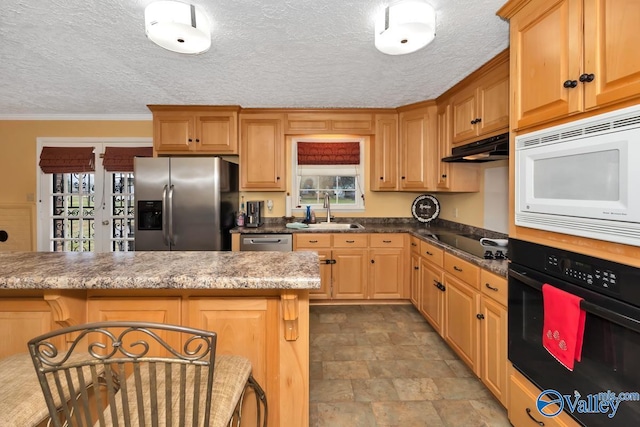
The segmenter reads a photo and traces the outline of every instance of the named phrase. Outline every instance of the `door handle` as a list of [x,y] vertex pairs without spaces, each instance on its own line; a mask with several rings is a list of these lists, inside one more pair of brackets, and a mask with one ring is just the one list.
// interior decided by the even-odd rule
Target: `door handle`
[[461,272],[464,270],[456,266],[455,266],[453,267],[455,271]]
[[167,198],[168,192],[168,185],[164,185],[163,189],[162,198],[162,231],[163,241],[166,246],[169,246],[168,230],[168,219],[169,215]]
[[168,195],[169,217],[169,242],[171,245],[175,245],[174,235],[173,222],[173,199],[174,185],[169,186]]
[[492,287],[489,283],[485,283],[486,288],[487,288],[493,291],[497,291],[500,290],[496,287]]

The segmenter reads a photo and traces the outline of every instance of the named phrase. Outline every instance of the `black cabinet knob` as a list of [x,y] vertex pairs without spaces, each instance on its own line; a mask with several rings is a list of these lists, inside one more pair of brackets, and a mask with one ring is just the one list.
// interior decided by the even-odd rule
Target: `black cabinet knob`
[[479,123],[483,120],[480,118],[476,118],[475,121],[477,123]]
[[383,180],[385,178],[381,177],[380,176],[380,180]]
[[567,80],[563,83],[563,87],[566,88],[574,88],[576,87],[578,82],[575,80]]
[[196,139],[196,143],[199,143],[201,141],[198,139]]
[[374,259],[370,260],[371,264],[374,264],[376,262],[373,260]]
[[477,121],[474,120],[470,121],[470,125],[471,123],[472,125],[476,123],[476,122]]
[[279,175],[278,177],[277,175],[276,180],[278,180],[279,182],[280,178]]
[[405,176],[403,176],[400,178],[404,180],[405,178]]
[[444,174],[440,176],[445,179],[448,177],[446,176],[448,175]]
[[193,142],[191,138],[189,138],[188,141],[189,143]]
[[480,313],[475,316],[480,320],[482,320],[486,317],[482,314]]
[[591,82],[593,81],[595,77],[594,74],[590,74],[584,73],[586,74],[582,74],[579,78],[579,81],[583,83]]

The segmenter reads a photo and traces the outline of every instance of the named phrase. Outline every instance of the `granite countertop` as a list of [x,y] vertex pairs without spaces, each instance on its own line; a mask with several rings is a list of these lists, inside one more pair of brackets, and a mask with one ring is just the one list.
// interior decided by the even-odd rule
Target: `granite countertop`
[[252,234],[309,233],[407,233],[437,246],[450,253],[503,277],[507,277],[508,271],[508,260],[488,260],[458,249],[436,239],[432,236],[442,232],[475,235],[478,240],[483,237],[502,238],[508,238],[505,234],[439,219],[428,225],[418,222],[411,218],[336,218],[337,223],[359,223],[365,228],[349,229],[297,229],[287,228],[284,221],[275,219],[256,228],[242,227],[235,227],[230,233]]
[[14,252],[0,253],[0,289],[320,289],[319,266],[316,253],[307,251],[293,252],[176,252],[154,251],[150,252],[107,253],[33,252]]

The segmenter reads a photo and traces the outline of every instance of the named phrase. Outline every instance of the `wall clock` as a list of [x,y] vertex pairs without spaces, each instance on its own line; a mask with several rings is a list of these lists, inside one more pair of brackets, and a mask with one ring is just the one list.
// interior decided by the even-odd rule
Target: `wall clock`
[[419,221],[423,223],[427,223],[437,218],[440,212],[440,203],[434,196],[430,195],[421,195],[416,198],[412,204],[411,209],[413,217]]

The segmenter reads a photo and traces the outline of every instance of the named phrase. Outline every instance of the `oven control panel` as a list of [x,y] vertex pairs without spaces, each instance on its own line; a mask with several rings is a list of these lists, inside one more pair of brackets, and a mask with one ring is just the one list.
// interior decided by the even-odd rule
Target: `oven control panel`
[[577,281],[592,287],[618,292],[618,274],[610,269],[600,268],[591,264],[560,256],[553,254],[547,254],[547,269],[559,272],[567,278],[573,279],[573,282]]

